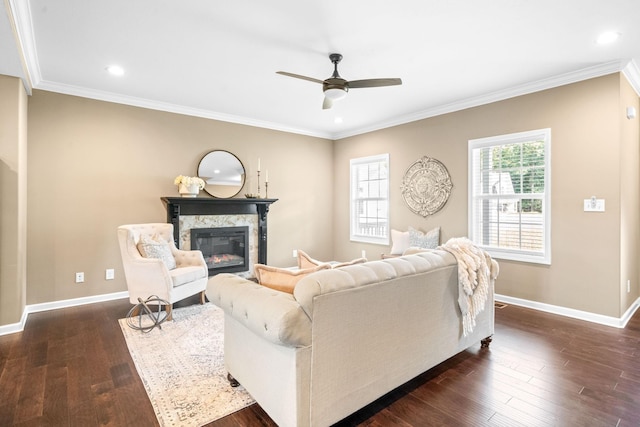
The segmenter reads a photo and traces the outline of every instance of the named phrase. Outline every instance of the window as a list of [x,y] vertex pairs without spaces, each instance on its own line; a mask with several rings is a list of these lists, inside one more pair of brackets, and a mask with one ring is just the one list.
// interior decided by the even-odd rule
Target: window
[[350,217],[350,239],[354,241],[389,245],[389,223],[388,219],[389,205],[389,154],[374,156],[354,159],[350,161],[351,200]]
[[538,130],[473,140],[469,140],[469,235],[472,240],[496,258],[547,264],[551,262],[550,245],[550,154],[551,134],[550,129]]

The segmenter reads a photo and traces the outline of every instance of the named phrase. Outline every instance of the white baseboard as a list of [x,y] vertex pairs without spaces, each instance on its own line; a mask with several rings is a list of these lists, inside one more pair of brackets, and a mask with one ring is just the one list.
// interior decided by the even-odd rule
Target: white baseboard
[[124,291],[114,293],[58,301],[29,305],[25,306],[20,322],[12,324],[0,326],[0,336],[23,331],[29,314],[39,312],[64,308],[113,300],[125,298],[129,297],[128,291]]
[[[509,304],[516,305],[537,310],[618,328],[624,328],[637,309],[640,308],[640,298],[637,299],[627,310],[621,318],[612,317],[538,302],[496,294],[495,300]],[[82,305],[125,298],[129,296],[127,291],[86,297],[29,305],[25,306],[20,322],[12,324],[4,325],[0,326],[0,336],[23,331],[25,326],[28,314],[33,313]]]
[[533,301],[496,294],[494,300],[550,313],[582,320],[618,328],[624,328],[637,309],[640,308],[640,298],[637,299],[627,310],[621,318],[612,317],[584,311]]

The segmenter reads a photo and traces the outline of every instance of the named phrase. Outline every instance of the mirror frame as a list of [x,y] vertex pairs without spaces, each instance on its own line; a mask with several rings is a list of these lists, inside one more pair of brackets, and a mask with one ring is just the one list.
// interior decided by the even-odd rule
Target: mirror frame
[[[240,193],[246,181],[246,170],[244,166],[237,156],[230,152],[225,150],[213,150],[203,156],[198,165],[197,176],[201,178],[205,181],[205,191],[212,196],[216,198],[231,198]],[[226,183],[218,185],[209,182],[214,174],[213,170],[218,170],[219,175],[230,178],[229,183],[235,182],[238,172],[240,175],[239,183],[235,185]],[[229,191],[222,192],[221,188],[229,187]]]

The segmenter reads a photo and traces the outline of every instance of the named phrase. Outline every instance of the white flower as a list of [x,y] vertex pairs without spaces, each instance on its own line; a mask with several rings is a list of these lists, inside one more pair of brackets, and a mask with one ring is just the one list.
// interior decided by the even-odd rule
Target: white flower
[[174,183],[175,185],[179,185],[182,184],[186,186],[193,185],[198,185],[198,186],[200,190],[204,189],[205,185],[205,181],[198,177],[192,177],[180,175],[175,178]]

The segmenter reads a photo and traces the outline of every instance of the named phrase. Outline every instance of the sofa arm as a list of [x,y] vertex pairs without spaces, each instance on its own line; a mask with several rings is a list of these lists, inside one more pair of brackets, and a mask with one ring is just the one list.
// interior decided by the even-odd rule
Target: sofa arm
[[291,294],[274,290],[235,275],[227,273],[221,273],[209,280],[209,297],[212,302],[224,310],[227,315],[232,317],[256,334],[273,343],[290,347],[303,347],[311,345],[311,321]]
[[123,265],[131,302],[137,304],[137,297],[147,298],[152,295],[158,295],[160,298],[167,299],[173,286],[172,280],[168,270],[162,260],[153,258],[144,258],[139,256],[135,258],[130,258],[124,261]]

